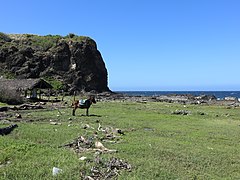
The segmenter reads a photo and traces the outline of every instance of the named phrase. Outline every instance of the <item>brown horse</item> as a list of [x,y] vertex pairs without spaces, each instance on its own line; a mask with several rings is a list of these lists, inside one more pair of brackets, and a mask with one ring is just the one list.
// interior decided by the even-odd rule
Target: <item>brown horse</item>
[[96,101],[94,96],[90,96],[90,98],[85,100],[83,101],[85,102],[81,102],[81,99],[79,102],[78,100],[73,102],[72,107],[73,105],[73,108],[72,115],[75,116],[75,112],[77,108],[84,109],[86,109],[86,116],[89,116],[89,109],[93,102],[95,105]]

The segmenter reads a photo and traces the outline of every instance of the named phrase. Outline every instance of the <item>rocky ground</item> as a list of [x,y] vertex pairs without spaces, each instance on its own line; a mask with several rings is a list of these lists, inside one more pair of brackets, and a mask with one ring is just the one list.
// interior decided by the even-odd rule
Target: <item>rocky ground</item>
[[[142,103],[153,102],[159,102],[176,103],[183,104],[204,105],[221,105],[231,107],[236,107],[240,106],[240,102],[237,100],[219,100],[214,96],[204,95],[198,96],[194,96],[189,94],[183,95],[172,94],[172,95],[147,96],[131,96],[124,94],[115,93],[109,92],[103,92],[105,93],[94,94],[98,102],[115,101],[125,102],[126,101]],[[37,102],[35,103],[28,103],[16,106],[6,106],[0,107],[0,112],[4,112],[10,110],[22,110],[39,109],[43,109],[47,106],[47,102]],[[94,95],[91,93],[87,93],[83,95],[80,96],[85,97],[89,95]],[[56,103],[52,104],[51,102],[51,106],[55,106],[54,105],[58,106],[60,105]],[[63,104],[67,104],[67,102]],[[62,102],[59,103],[62,104]]]

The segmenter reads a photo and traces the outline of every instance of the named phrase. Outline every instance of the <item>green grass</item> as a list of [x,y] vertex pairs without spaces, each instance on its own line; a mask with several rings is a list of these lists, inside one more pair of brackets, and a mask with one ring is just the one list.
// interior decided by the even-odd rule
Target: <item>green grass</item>
[[[113,144],[102,142],[108,149],[117,149],[119,153],[113,154],[105,154],[103,158],[117,157],[125,160],[133,166],[132,172],[121,171],[119,179],[240,179],[240,108],[227,108],[223,106],[202,106],[192,105],[186,106],[178,104],[158,103],[108,102],[99,102],[90,108],[90,114],[98,115],[89,117],[81,116],[86,110],[77,109],[75,117],[71,116],[71,109],[67,107],[60,110],[61,115],[57,109],[49,108],[44,110],[26,111],[17,112],[22,115],[24,121],[16,123],[20,126],[7,136],[0,137],[0,179],[80,179],[81,173],[86,172],[90,169],[92,164],[80,161],[78,157],[86,156],[90,159],[94,159],[94,154],[90,153],[76,154],[72,151],[66,148],[58,148],[58,146],[71,142],[75,138],[81,135],[87,135],[91,136],[97,128],[99,120],[103,127],[113,127],[125,130],[125,135],[120,139],[119,143]],[[52,167],[58,167],[64,170],[57,178],[52,176]],[[190,111],[190,115],[183,116],[171,114],[177,109]],[[61,122],[61,125],[50,125],[49,120]],[[8,120],[13,121],[15,112],[7,112],[13,115],[8,117]],[[87,124],[96,129],[84,129],[82,127]],[[69,117],[71,117],[72,124],[68,127],[69,121]],[[0,124],[1,128],[7,125]],[[205,115],[200,115],[202,111]]]
[[[64,41],[68,43],[69,43],[69,41],[75,42],[88,41],[86,42],[96,48],[96,44],[94,40],[89,37],[85,36],[80,36],[70,33],[69,34],[65,36],[55,35],[48,35],[42,36],[31,34],[7,34],[0,32],[0,42],[2,45],[0,48],[1,49],[7,48],[11,46],[15,46],[21,49],[22,48],[30,47],[34,49],[37,49],[43,51],[47,51],[53,47],[55,47],[59,42]],[[16,41],[11,41],[14,40]]]
[[7,104],[5,103],[0,102],[0,107],[3,106],[7,106]]
[[63,83],[61,81],[57,80],[52,77],[45,77],[44,80],[48,82],[52,85],[54,90],[59,90],[63,88]]

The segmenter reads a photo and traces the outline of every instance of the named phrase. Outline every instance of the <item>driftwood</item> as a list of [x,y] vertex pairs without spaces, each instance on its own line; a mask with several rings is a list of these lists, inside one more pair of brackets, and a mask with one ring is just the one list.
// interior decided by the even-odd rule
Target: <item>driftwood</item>
[[130,164],[120,159],[114,157],[110,159],[110,160],[106,162],[102,162],[102,160],[99,160],[99,157],[96,157],[95,161],[96,165],[92,167],[90,171],[91,175],[85,176],[84,180],[85,179],[92,180],[111,179],[117,179],[120,173],[120,171],[124,170],[131,171],[132,167]]
[[97,152],[108,153],[113,153],[118,151],[116,150],[111,150],[105,147],[104,146],[101,142],[97,141],[93,141],[95,140],[92,138],[86,138],[82,136],[80,136],[72,142],[58,147],[68,147],[72,149],[77,153],[79,153],[89,151]]

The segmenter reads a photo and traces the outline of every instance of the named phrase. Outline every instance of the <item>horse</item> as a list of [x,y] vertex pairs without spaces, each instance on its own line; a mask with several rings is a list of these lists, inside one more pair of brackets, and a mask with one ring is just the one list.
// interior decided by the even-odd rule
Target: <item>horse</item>
[[75,112],[77,108],[84,109],[86,109],[86,116],[89,116],[89,109],[92,104],[92,103],[96,104],[96,101],[94,96],[90,96],[89,98],[83,101],[84,100],[80,100],[74,101],[72,105],[73,107],[72,115],[75,116]]

